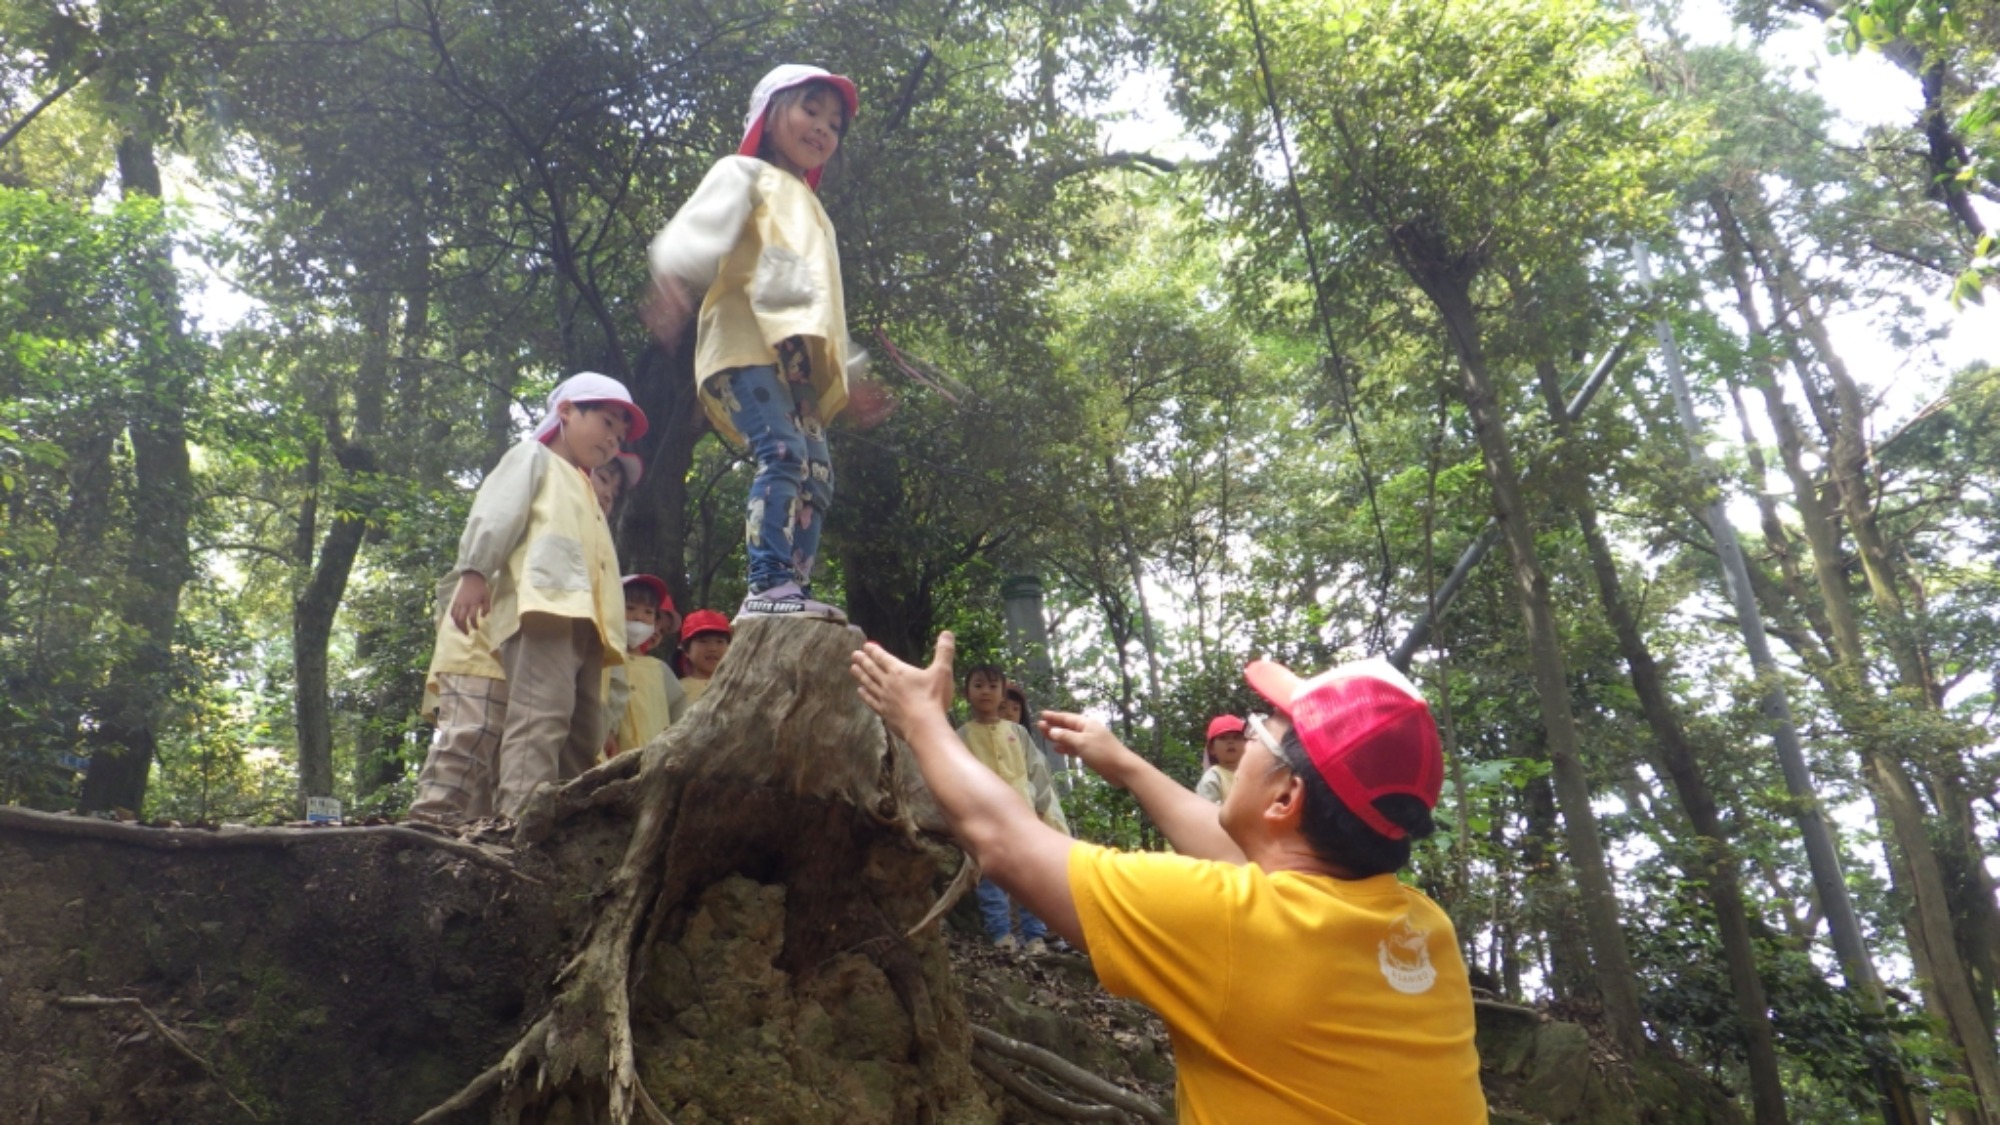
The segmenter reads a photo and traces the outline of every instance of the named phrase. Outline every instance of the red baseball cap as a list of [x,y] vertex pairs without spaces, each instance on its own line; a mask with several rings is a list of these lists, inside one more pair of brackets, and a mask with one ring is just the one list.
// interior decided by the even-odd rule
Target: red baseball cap
[[1289,718],[1310,760],[1335,794],[1373,830],[1391,839],[1403,839],[1407,833],[1375,809],[1374,800],[1392,794],[1411,794],[1433,809],[1439,799],[1444,771],[1440,738],[1427,704],[1412,683],[1384,659],[1373,658],[1337,667],[1303,680],[1281,665],[1267,660],[1252,661],[1244,670],[1247,683]]
[[1241,717],[1231,715],[1221,715],[1213,718],[1208,724],[1205,737],[1208,742],[1226,734],[1243,734],[1247,726]]
[[[754,89],[738,154],[754,157],[758,155],[770,100],[780,91],[813,82],[823,82],[834,88],[843,98],[849,123],[858,113],[858,91],[852,80],[817,67],[798,64],[782,64],[766,74]],[[806,182],[816,191],[824,168],[819,168],[807,173]]]
[[718,611],[703,609],[688,614],[683,621],[680,632],[680,639],[683,644],[704,633],[720,633],[726,636],[734,636],[729,620]]
[[665,582],[657,576],[646,574],[626,575],[622,580],[622,586],[628,589],[636,585],[652,590],[656,595],[660,609],[664,612],[678,614]]

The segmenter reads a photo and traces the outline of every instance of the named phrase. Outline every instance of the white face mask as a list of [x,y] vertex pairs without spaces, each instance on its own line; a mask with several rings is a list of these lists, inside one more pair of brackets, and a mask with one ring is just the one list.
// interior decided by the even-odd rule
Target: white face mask
[[625,625],[627,651],[636,651],[652,637],[655,631],[656,626],[643,622],[627,621]]

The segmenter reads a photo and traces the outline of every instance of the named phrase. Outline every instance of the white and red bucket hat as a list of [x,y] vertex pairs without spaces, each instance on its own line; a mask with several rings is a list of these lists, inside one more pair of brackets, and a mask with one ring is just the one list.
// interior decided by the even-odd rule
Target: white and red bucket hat
[[[739,155],[757,157],[760,148],[771,99],[781,91],[814,82],[823,82],[836,89],[844,100],[849,123],[859,113],[858,90],[852,80],[817,67],[800,64],[783,64],[774,68],[759,81],[753,92],[741,142],[737,151]],[[810,188],[817,189],[823,169],[815,169],[805,176]]]
[[550,394],[546,402],[544,415],[533,432],[534,439],[546,443],[551,441],[560,424],[558,407],[565,401],[579,404],[592,403],[612,403],[621,408],[629,418],[625,441],[636,441],[647,432],[648,422],[644,413],[636,404],[625,385],[614,378],[593,372],[581,372],[563,381]]

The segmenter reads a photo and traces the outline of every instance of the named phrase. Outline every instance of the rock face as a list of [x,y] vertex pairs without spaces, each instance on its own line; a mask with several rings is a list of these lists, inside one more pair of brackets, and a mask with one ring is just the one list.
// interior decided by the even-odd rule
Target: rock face
[[1741,1125],[1742,1113],[1726,1092],[1679,1060],[1655,1050],[1628,1064],[1616,1059],[1580,1024],[1553,1020],[1534,1010],[1507,1005],[1481,1004],[1478,1013],[1478,1048],[1494,1125]]

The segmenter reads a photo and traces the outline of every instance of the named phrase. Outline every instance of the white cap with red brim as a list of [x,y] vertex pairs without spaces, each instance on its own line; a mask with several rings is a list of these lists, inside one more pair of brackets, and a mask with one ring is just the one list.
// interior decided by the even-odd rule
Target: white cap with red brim
[[646,433],[648,424],[645,414],[635,403],[625,385],[610,376],[584,371],[561,382],[550,394],[545,405],[545,414],[534,430],[534,439],[547,443],[560,426],[559,407],[564,401],[579,404],[598,403],[616,403],[626,412],[629,422],[625,440],[636,441]]
[[[845,104],[848,123],[858,114],[858,91],[852,80],[817,67],[799,64],[782,64],[766,74],[754,89],[737,154],[754,157],[758,155],[770,101],[780,91],[815,81],[826,83],[839,92]],[[815,169],[805,175],[807,183],[816,191],[823,169]]]

